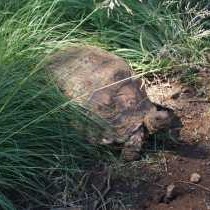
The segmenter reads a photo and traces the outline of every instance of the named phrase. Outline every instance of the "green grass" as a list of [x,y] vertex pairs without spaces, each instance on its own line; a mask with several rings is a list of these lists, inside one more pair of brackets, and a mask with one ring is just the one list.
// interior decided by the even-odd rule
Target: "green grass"
[[[49,199],[50,197],[45,190],[52,180],[48,180],[49,174],[57,174],[57,176],[64,176],[64,174],[70,174],[79,173],[84,169],[96,162],[99,158],[103,159],[103,153],[100,149],[87,144],[84,140],[85,134],[79,133],[79,129],[74,126],[78,123],[96,127],[96,123],[94,123],[94,119],[87,119],[85,112],[62,96],[60,92],[51,84],[46,85],[45,76],[40,72],[35,74],[26,81],[20,87],[20,83],[27,78],[27,71],[30,67],[28,63],[17,62],[13,66],[7,67],[1,66],[1,72],[5,72],[0,82],[2,100],[1,101],[1,137],[0,142],[1,146],[0,153],[1,164],[0,169],[1,183],[1,190],[6,191],[11,190],[18,191],[19,195],[24,194],[32,202],[36,202],[46,199],[45,196]],[[35,194],[36,200],[31,196]]]
[[[1,92],[0,113],[1,117],[0,140],[1,147],[0,152],[0,157],[1,163],[0,169],[2,198],[0,204],[3,209],[11,208],[6,206],[14,204],[20,209],[20,205],[25,205],[24,201],[28,200],[30,205],[40,206],[44,205],[50,205],[54,199],[47,189],[52,187],[53,180],[52,177],[63,177],[62,182],[65,182],[65,176],[76,174],[81,174],[84,169],[89,167],[97,162],[105,156],[105,152],[98,147],[87,144],[84,140],[93,127],[100,133],[101,127],[94,117],[88,116],[87,112],[65,98],[54,84],[46,81],[49,79],[43,68],[43,63],[48,53],[64,44],[73,42],[74,38],[71,39],[70,32],[61,33],[62,28],[72,25],[68,23],[61,24],[57,22],[58,17],[55,16],[55,2],[32,1],[25,5],[13,13],[2,12],[9,17],[2,17],[4,20],[1,25],[0,33],[1,59],[0,71],[1,77],[0,82]],[[70,190],[77,186],[77,181],[70,177],[71,181]],[[77,26],[74,24],[72,30]],[[19,201],[23,198],[23,202]]]
[[171,72],[177,67],[190,68],[197,65],[203,65],[207,63],[206,54],[209,50],[210,38],[209,23],[210,11],[206,10],[207,1],[192,2],[188,6],[188,1],[149,1],[145,3],[133,0],[121,1],[121,5],[114,5],[110,8],[99,3],[103,1],[81,0],[0,0],[0,7],[0,103],[0,158],[1,162],[0,171],[0,205],[2,209],[19,209],[28,203],[37,207],[52,205],[56,193],[55,180],[60,176],[62,181],[60,191],[65,192],[66,179],[71,200],[78,198],[74,190],[80,180],[73,179],[73,174],[82,175],[86,169],[102,161],[108,161],[112,156],[107,157],[108,150],[87,144],[85,140],[88,134],[98,136],[101,132],[103,123],[93,116],[88,115],[86,111],[67,99],[49,79],[44,69],[44,65],[49,54],[63,46],[78,43],[87,43],[103,47],[124,57],[138,73],[145,74]]

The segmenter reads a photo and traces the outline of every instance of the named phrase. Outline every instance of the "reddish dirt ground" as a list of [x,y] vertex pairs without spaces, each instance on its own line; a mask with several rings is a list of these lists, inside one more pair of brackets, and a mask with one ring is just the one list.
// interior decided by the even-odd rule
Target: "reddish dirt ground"
[[[153,83],[147,87],[147,92],[152,101],[174,110],[175,114],[179,117],[183,126],[178,136],[174,137],[170,140],[163,136],[159,136],[157,142],[152,138],[146,147],[142,155],[142,160],[128,163],[118,162],[114,165],[100,168],[88,173],[85,183],[89,186],[90,192],[86,197],[86,202],[83,202],[82,207],[77,209],[94,210],[94,209],[107,210],[171,210],[210,210],[210,99],[210,69],[202,69],[197,72],[197,79],[200,85],[192,87],[182,84],[178,78]],[[201,176],[201,180],[197,184],[190,182],[190,177],[192,173],[197,173]],[[167,197],[167,187],[173,184],[174,189],[171,195]]]
[[[201,69],[197,74],[199,84],[197,88],[189,87],[178,82],[169,81],[164,84],[157,84],[148,89],[148,94],[150,94],[154,101],[173,109],[180,118],[183,125],[180,134],[180,139],[182,143],[176,147],[176,149],[172,152],[165,153],[166,165],[167,167],[160,179],[157,183],[161,185],[168,185],[172,183],[177,187],[178,192],[176,196],[167,203],[158,202],[160,203],[151,202],[146,209],[153,210],[165,210],[169,209],[178,210],[206,210],[210,209],[210,132],[210,71],[207,69]],[[196,172],[201,175],[201,181],[197,184],[190,183],[190,178],[191,174]],[[160,95],[151,95],[154,91]]]

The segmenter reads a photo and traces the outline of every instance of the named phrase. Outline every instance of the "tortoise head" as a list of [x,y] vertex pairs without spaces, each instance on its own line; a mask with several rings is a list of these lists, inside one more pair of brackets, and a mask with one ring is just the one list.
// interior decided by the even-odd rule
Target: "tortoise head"
[[162,130],[170,128],[172,118],[168,110],[157,110],[156,106],[155,108],[150,111],[145,117],[144,119],[144,123],[150,134],[152,134],[160,130]]
[[163,130],[169,128],[171,123],[171,118],[170,113],[166,110],[161,110],[159,111],[155,109],[154,109],[145,115],[144,121],[134,128],[130,134],[129,138],[127,142],[125,142],[124,148],[122,152],[124,160],[131,161],[139,159],[142,146],[145,141],[149,136],[149,134],[152,134],[160,130]]

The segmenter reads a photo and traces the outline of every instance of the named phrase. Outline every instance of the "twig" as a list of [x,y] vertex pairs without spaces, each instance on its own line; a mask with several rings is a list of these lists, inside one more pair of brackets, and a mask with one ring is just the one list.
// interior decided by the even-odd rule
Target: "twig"
[[168,173],[168,169],[167,160],[164,154],[163,157],[163,161],[166,173],[167,171]]
[[175,183],[184,183],[185,184],[192,185],[201,189],[210,193],[210,188],[208,188],[202,185],[193,183],[192,182],[184,181],[175,181]]
[[208,99],[189,99],[191,100],[187,100],[187,102],[194,103],[192,102],[206,103],[210,103],[210,100]]
[[95,201],[93,209],[96,210],[100,203],[102,202],[103,205],[105,202],[104,197],[101,193],[99,189],[94,185],[93,184],[91,185],[92,187],[97,193],[100,199],[99,199]]
[[80,193],[81,196],[85,191],[85,187],[86,187],[88,182],[90,178],[90,173],[85,173],[80,180],[78,185],[75,191],[77,192],[81,192]]
[[110,184],[110,178],[111,176],[110,169],[108,170],[108,174],[107,181],[104,183],[106,183],[106,187],[104,191],[101,193],[99,189],[94,185],[93,184],[91,185],[92,187],[97,193],[99,197],[100,198],[96,201],[95,202],[94,206],[94,210],[96,210],[102,202],[102,206],[104,206],[105,202],[105,198],[108,193],[110,190],[111,189]]

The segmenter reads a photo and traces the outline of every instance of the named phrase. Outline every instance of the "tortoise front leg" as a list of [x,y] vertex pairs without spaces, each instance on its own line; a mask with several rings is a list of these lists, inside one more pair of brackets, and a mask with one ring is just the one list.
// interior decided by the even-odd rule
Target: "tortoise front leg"
[[122,151],[122,155],[125,160],[130,161],[136,160],[140,158],[140,152],[142,148],[142,146],[146,138],[147,140],[148,136],[148,133],[143,124],[141,124],[134,128],[128,140],[124,145],[124,147]]

